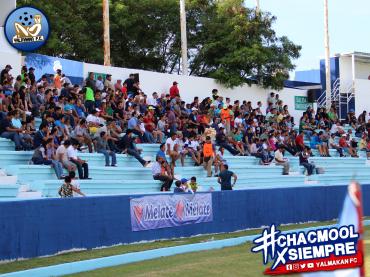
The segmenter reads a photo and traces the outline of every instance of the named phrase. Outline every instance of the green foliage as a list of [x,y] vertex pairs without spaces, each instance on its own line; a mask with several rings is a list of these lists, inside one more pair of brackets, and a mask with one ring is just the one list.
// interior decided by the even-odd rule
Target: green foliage
[[[272,27],[275,17],[268,13],[257,14],[252,10],[245,7],[242,0],[188,0],[186,4],[187,14],[187,32],[190,75],[212,77],[229,87],[255,83],[265,87],[282,88],[284,80],[288,78],[288,72],[294,68],[292,60],[298,58],[301,47],[294,44],[286,37],[277,37]],[[110,21],[111,55],[112,64],[116,66],[145,69],[161,72],[179,73],[181,52],[180,43],[179,0],[110,0]],[[18,5],[31,4],[45,11],[51,22],[51,36],[48,43],[38,51],[44,54],[101,64],[103,60],[102,0],[96,0],[18,0]]]

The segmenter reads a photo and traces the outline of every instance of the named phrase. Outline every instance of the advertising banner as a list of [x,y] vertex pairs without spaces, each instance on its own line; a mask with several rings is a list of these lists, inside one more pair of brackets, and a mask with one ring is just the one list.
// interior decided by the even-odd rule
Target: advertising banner
[[187,224],[194,224],[204,222],[209,222],[213,220],[212,196],[209,192],[205,194],[178,194],[170,195],[148,196],[130,199],[131,226],[133,231],[140,231],[145,230],[179,226]]

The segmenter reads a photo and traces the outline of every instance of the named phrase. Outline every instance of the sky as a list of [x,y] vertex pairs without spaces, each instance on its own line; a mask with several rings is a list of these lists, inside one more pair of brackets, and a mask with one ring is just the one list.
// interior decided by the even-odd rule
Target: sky
[[[301,57],[295,61],[296,66],[296,70],[300,70],[319,69],[319,60],[324,57],[324,0],[260,0],[260,7],[263,12],[267,11],[278,18],[273,27],[279,36],[286,36],[295,43],[302,46]],[[329,0],[329,26],[330,52],[332,57],[336,53],[347,53],[355,51],[370,53],[370,33],[369,29],[370,23],[370,0]],[[255,0],[245,0],[247,7],[255,7]]]

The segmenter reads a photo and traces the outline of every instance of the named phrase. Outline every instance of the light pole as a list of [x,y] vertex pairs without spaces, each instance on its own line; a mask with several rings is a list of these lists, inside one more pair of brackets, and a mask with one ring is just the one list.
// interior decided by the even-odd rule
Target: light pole
[[256,11],[258,15],[260,12],[260,1],[258,0],[256,0]]
[[186,20],[185,1],[186,0],[180,0],[180,22],[181,42],[181,49],[182,69],[182,74],[184,75],[188,75],[188,66],[187,47],[187,39]]
[[109,16],[109,0],[102,0],[103,16],[103,34],[104,62],[104,66],[109,66],[111,65],[110,60],[110,43]]
[[324,0],[324,37],[325,57],[325,63],[326,83],[326,106],[328,110],[330,109],[331,105],[331,82],[330,61],[330,52],[329,37],[328,16],[328,0]]

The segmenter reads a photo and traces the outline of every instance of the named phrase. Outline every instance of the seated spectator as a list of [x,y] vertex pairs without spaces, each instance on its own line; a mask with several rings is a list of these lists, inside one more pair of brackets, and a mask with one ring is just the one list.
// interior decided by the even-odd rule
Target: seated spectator
[[176,165],[176,161],[180,158],[180,154],[178,151],[178,147],[176,142],[177,136],[177,134],[176,133],[172,133],[168,139],[166,141],[166,153],[171,159],[171,166],[173,169]]
[[162,181],[163,183],[161,187],[160,191],[169,191],[173,182],[173,177],[170,169],[166,166],[166,162],[162,157],[157,155],[156,158],[156,162],[153,163],[152,167],[152,171],[153,179]]
[[76,165],[78,171],[79,177],[79,179],[92,179],[90,178],[89,177],[89,172],[88,163],[84,160],[83,160],[78,157],[78,153],[77,148],[78,150],[79,145],[78,141],[74,140],[73,140],[71,144],[67,149],[67,154],[69,161]]
[[287,158],[284,158],[284,147],[283,145],[279,145],[278,149],[275,152],[275,158],[274,160],[276,165],[283,166],[283,175],[289,175],[289,172],[290,166],[289,162]]
[[342,134],[340,139],[339,140],[339,145],[343,150],[344,152],[349,154],[352,157],[358,157],[357,154],[356,150],[347,142],[347,136],[346,134]]
[[[228,165],[224,164],[222,167],[222,171],[220,173],[218,177],[218,182],[221,186],[221,190],[232,190],[237,180],[237,175],[231,171],[228,170]],[[234,180],[233,183],[232,185],[231,180],[232,176]]]
[[311,154],[311,150],[310,147],[306,146],[304,150],[299,154],[299,161],[300,165],[305,167],[307,171],[307,175],[309,176],[313,174],[314,172],[315,166],[314,164],[309,162],[309,158]]
[[184,192],[189,193],[193,193],[193,192],[190,188],[188,183],[188,179],[184,178],[183,177],[180,181],[181,183],[181,187]]
[[145,167],[149,165],[150,163],[150,161],[146,161],[140,156],[141,150],[136,147],[134,143],[134,138],[132,137],[133,133],[133,130],[129,129],[126,132],[126,133],[119,142],[118,144],[120,149],[121,149],[122,153],[126,153],[134,157]]
[[[96,138],[96,151],[99,153],[103,154],[105,157],[105,165],[106,167],[110,166],[115,167],[117,166],[116,157],[116,156],[115,152],[114,152],[109,149],[108,142],[108,137],[106,133],[105,131],[101,132],[99,137]],[[109,156],[110,158],[111,156],[111,164],[110,161]]]
[[66,176],[64,180],[64,183],[60,188],[58,192],[58,193],[62,198],[66,198],[73,197],[73,192],[77,193],[83,196],[85,196],[85,194],[80,191],[81,190],[77,188],[71,184],[72,181],[70,176]]
[[179,181],[178,179],[175,183],[174,193],[186,193],[183,187],[182,186],[180,179]]
[[199,186],[198,186],[196,177],[194,175],[192,178],[191,176],[190,182],[189,184],[190,188],[193,192],[194,193],[197,191]]
[[344,134],[345,134],[345,132],[339,121],[336,122],[336,123],[332,125],[330,132],[331,134],[335,134],[336,136],[340,136]]
[[318,150],[321,157],[324,157],[325,155],[325,154],[322,148],[322,145],[317,133],[314,131],[311,136],[310,141],[310,145],[311,149],[316,149]]
[[343,150],[335,141],[335,134],[331,134],[329,140],[329,147],[333,149],[337,149],[335,150],[339,153],[340,157],[344,157]]
[[72,136],[72,138],[78,141],[80,145],[86,144],[90,153],[94,152],[93,151],[93,143],[87,128],[87,123],[85,119],[81,119],[78,124],[74,129]]
[[367,159],[370,159],[370,140],[368,137],[367,141],[366,152]]
[[219,146],[221,146],[227,150],[233,155],[239,155],[241,154],[228,143],[228,140],[224,132],[224,127],[220,127],[222,128],[219,128],[219,131],[216,136],[216,144]]
[[46,151],[52,147],[52,138],[50,138],[45,141],[42,141],[41,145],[40,145],[35,149],[31,160],[36,165],[51,165],[53,168],[58,179],[62,179],[65,177],[63,173],[63,169],[62,165],[59,161],[55,160],[49,158]]
[[18,128],[14,128],[11,123],[12,118],[13,119],[15,111],[10,111],[0,122],[0,137],[8,139],[11,139],[15,144],[15,151],[20,151],[20,150],[28,148],[28,147],[21,139],[20,135],[23,131],[22,129]]
[[63,167],[67,169],[68,171],[69,172],[74,171],[76,170],[76,166],[70,161],[69,161],[67,153],[67,149],[71,144],[72,143],[68,140],[67,140],[57,148],[56,153],[56,160],[62,163]]

